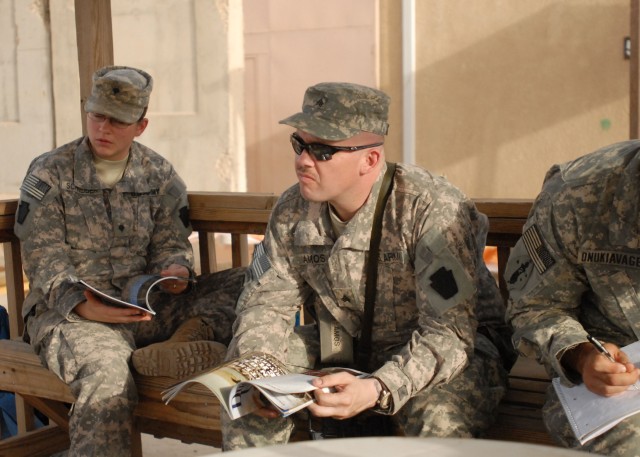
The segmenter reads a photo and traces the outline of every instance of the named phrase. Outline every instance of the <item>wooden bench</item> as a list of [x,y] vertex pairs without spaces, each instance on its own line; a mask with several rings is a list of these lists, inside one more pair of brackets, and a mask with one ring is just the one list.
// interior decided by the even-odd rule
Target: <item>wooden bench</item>
[[[22,334],[21,306],[25,293],[19,244],[13,233],[13,224],[17,201],[0,201],[0,240],[4,247],[9,317],[12,340],[0,340],[0,390],[18,393],[17,400],[19,434],[0,442],[0,456],[46,456],[69,447],[68,428],[69,406],[74,400],[68,387],[41,365],[31,347],[14,337]],[[248,235],[264,233],[270,212],[277,199],[275,195],[235,193],[201,193],[192,192],[189,196],[192,225],[199,235],[199,256],[200,270],[204,273],[231,266],[247,265],[249,261]],[[219,405],[216,398],[203,387],[193,386],[179,395],[168,406],[162,403],[160,393],[175,382],[172,378],[135,376],[140,399],[135,413],[134,456],[142,455],[140,433],[148,433],[158,437],[169,437],[189,443],[200,443],[219,447],[221,443],[219,416]],[[544,393],[549,381],[542,369],[536,364],[526,360],[519,360],[511,373],[509,391],[500,407],[498,419],[487,436],[492,439],[506,440],[545,444],[552,444],[542,424],[540,409],[544,401]],[[509,251],[519,237],[530,207],[531,201],[502,201],[478,200],[477,204],[480,210],[489,216],[491,227],[487,244],[498,248],[498,269],[502,277]],[[215,240],[215,233],[225,233],[231,236],[231,265],[220,265]],[[33,407],[51,419],[49,425],[35,430],[33,418]],[[505,283],[501,281],[501,292],[505,292]]]

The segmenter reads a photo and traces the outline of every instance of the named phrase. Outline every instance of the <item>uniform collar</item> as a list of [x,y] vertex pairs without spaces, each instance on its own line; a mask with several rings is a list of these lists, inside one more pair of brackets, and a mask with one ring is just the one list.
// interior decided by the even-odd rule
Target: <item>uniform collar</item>
[[315,245],[334,245],[334,249],[341,249],[345,248],[364,251],[369,249],[374,212],[380,189],[387,166],[385,162],[379,174],[365,203],[348,223],[342,236],[335,241],[329,213],[328,203],[308,203],[308,210],[303,220],[298,223],[295,230],[294,238],[296,246]]
[[[85,137],[75,152],[74,165],[73,185],[77,188],[92,190],[101,190],[103,186],[98,177],[93,162],[93,154],[91,150],[88,137]],[[144,169],[142,161],[143,155],[137,142],[133,142],[130,149],[129,158],[129,162],[126,167],[122,178],[113,188],[123,192],[138,192],[143,193],[149,191],[149,185],[145,176],[140,170]]]

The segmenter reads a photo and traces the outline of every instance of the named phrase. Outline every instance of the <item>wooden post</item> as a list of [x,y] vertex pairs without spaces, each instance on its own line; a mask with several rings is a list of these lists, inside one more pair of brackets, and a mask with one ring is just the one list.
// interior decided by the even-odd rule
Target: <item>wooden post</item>
[[97,69],[107,65],[112,65],[114,61],[111,7],[111,0],[75,0],[76,29],[80,83],[80,107],[82,115],[83,134],[86,134],[86,120],[83,109],[84,103],[91,91],[92,75]]
[[25,295],[24,290],[24,279],[20,251],[20,242],[16,239],[9,242],[3,243],[5,263],[7,267],[5,272],[7,292],[7,303],[10,325],[9,333],[11,338],[18,338],[22,336],[23,330],[22,307]]
[[640,136],[640,59],[640,0],[631,0],[630,11],[630,96],[629,103],[630,125],[630,139],[638,139]]
[[248,236],[245,234],[232,234],[232,267],[246,266],[250,265],[249,264]]

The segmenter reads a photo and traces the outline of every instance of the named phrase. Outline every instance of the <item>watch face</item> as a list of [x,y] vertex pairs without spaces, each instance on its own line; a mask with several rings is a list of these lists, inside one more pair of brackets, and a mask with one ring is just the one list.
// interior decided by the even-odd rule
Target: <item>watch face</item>
[[378,407],[382,410],[388,410],[390,406],[391,394],[388,390],[383,390],[380,394],[378,401]]

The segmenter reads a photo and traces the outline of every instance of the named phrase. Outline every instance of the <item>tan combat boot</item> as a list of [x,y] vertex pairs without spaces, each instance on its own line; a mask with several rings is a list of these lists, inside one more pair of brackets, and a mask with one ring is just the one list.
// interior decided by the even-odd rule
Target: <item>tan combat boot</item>
[[202,318],[192,318],[181,324],[171,338],[163,342],[153,344],[132,352],[132,363],[138,373],[148,376],[164,376],[179,379],[189,376],[215,366],[223,361],[226,353],[226,346],[213,340],[213,330]]

